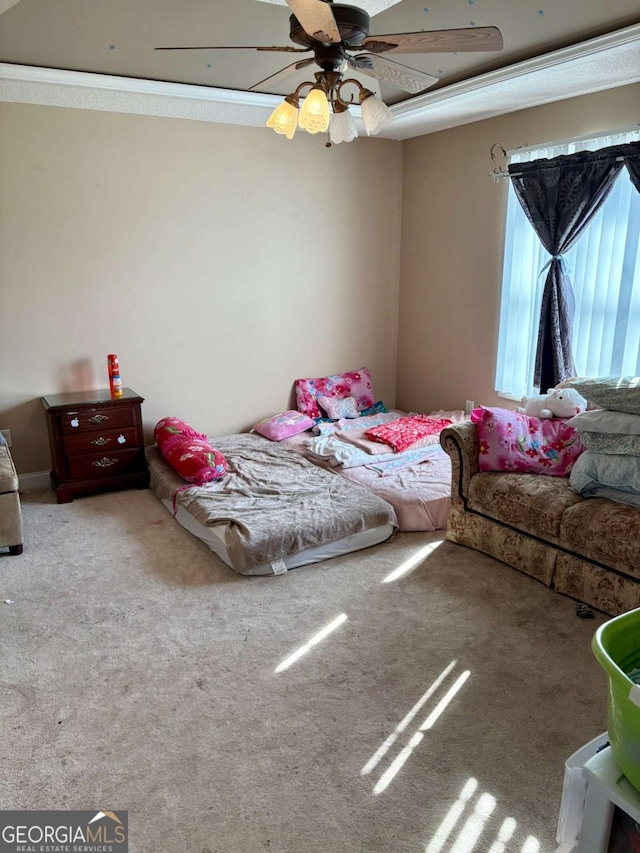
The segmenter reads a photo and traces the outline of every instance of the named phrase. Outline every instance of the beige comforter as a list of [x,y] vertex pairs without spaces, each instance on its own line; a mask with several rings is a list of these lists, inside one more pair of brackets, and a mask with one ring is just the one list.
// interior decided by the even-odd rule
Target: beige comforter
[[[268,562],[273,562],[298,552],[385,524],[398,525],[392,505],[367,490],[318,467],[291,450],[255,434],[238,434],[210,438],[211,443],[225,455],[229,466],[228,473],[222,481],[177,492],[177,501],[204,525],[227,524],[226,545],[233,567],[240,572]],[[146,448],[151,476],[151,488],[160,499],[173,499],[178,489],[187,485],[165,462],[156,446]]]

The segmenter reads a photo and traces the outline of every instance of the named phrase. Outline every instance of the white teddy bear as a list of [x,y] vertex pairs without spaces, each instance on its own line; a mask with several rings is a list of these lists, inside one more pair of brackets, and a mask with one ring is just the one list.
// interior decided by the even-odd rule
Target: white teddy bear
[[550,389],[547,394],[521,398],[522,406],[516,410],[526,415],[541,418],[564,417],[570,417],[586,410],[587,401],[574,389],[568,388]]

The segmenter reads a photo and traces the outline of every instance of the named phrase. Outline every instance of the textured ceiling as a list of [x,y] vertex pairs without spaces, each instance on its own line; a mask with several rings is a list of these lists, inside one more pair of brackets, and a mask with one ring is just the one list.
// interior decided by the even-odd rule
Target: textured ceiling
[[[277,0],[74,0],[22,0],[0,17],[0,61],[11,63],[244,90],[288,64],[297,56],[249,51],[154,52],[155,45],[289,45],[289,10]],[[407,55],[393,58],[440,78],[440,87],[640,22],[639,0],[460,0],[401,0],[372,18],[371,34],[493,25],[499,27],[504,37],[504,50],[498,53]],[[285,95],[313,73],[313,66],[277,87],[263,90]],[[409,94],[383,83],[382,94],[388,103],[409,98]],[[362,75],[360,79],[375,90],[378,85]],[[388,6],[391,0],[371,0]]]

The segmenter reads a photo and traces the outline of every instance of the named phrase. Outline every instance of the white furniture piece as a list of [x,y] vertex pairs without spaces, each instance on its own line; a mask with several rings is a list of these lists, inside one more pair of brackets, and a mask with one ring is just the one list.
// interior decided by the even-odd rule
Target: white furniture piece
[[640,823],[640,792],[634,788],[622,773],[613,756],[609,746],[588,760],[584,765],[583,774],[586,781],[586,793],[580,835],[575,853],[607,853],[614,810],[616,806],[628,815],[635,821]]
[[565,763],[565,774],[557,837],[558,847],[555,853],[608,853],[613,819],[616,807],[640,825],[640,794],[625,777],[616,762],[608,742],[608,736],[606,732],[575,752]]
[[556,853],[575,853],[581,829],[587,785],[583,770],[586,762],[594,756],[601,750],[608,746],[608,733],[604,732],[577,750],[566,760],[562,796],[556,838],[558,845]]

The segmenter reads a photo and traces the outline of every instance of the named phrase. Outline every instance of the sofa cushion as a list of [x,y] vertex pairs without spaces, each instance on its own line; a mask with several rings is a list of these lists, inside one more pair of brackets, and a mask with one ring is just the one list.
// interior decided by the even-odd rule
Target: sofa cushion
[[594,498],[581,500],[567,509],[562,518],[560,533],[564,547],[598,562],[636,578],[640,578],[640,513],[637,508],[612,501]]
[[8,447],[4,443],[0,445],[0,493],[9,492],[14,492],[18,490],[18,478]]
[[549,536],[557,540],[560,534],[562,516],[566,509],[584,500],[570,488],[567,479],[546,477],[534,474],[498,473],[480,473],[471,478],[469,486],[469,500],[470,508],[525,532],[544,538]]
[[543,419],[496,407],[481,407],[472,411],[471,420],[476,423],[479,446],[479,467],[481,471],[497,471],[540,474],[565,478],[584,449],[577,432],[561,418]]

